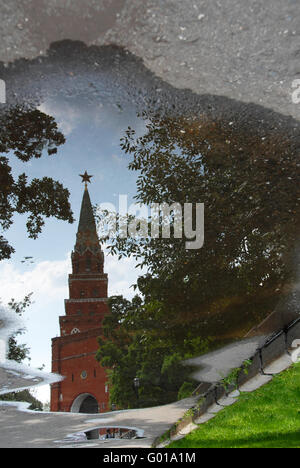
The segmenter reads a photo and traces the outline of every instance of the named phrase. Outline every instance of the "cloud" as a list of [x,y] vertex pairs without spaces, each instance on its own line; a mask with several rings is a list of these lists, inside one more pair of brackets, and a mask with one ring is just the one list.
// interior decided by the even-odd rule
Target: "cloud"
[[113,256],[105,254],[105,264],[104,269],[108,276],[108,295],[118,295],[122,294],[126,298],[130,299],[137,293],[131,286],[136,283],[137,277],[146,272],[134,267],[138,263],[132,258],[126,258],[119,260],[117,256]]
[[17,301],[21,301],[28,293],[33,292],[32,300],[33,304],[27,309],[22,317],[22,323],[25,328],[25,332],[18,337],[18,342],[26,344],[30,348],[31,366],[38,367],[45,363],[48,371],[51,371],[51,338],[57,336],[59,329],[58,317],[64,313],[64,298],[68,298],[68,274],[71,269],[70,254],[69,252],[65,259],[53,261],[42,261],[31,266],[29,270],[24,269],[24,267],[10,261],[2,261],[0,267],[1,298],[2,304],[6,304],[13,298]]
[[[28,293],[33,292],[33,298],[35,304],[40,303],[44,306],[60,299],[62,300],[69,297],[68,288],[68,274],[71,273],[71,266],[70,251],[64,260],[46,261],[42,261],[32,266],[29,270],[25,271],[18,265],[9,261],[5,261],[1,262],[0,271],[1,295],[1,299],[4,304],[8,302],[13,298],[16,300],[22,300]],[[109,284],[109,295],[122,294],[130,299],[135,293],[131,285],[135,283],[139,275],[143,273],[140,269],[134,268],[137,262],[131,258],[126,258],[119,260],[117,256],[108,255],[105,251],[105,259],[104,270],[108,274]]]
[[55,117],[59,129],[65,136],[69,136],[78,126],[81,120],[81,114],[77,109],[70,105],[64,102],[63,103],[48,101],[37,108],[44,113]]
[[112,160],[116,162],[116,163],[120,165],[120,164],[124,164],[124,158],[122,158],[122,156],[115,153],[113,153],[111,157],[112,157]]
[[5,261],[1,263],[0,269],[1,299],[4,303],[8,302],[11,298],[18,300],[22,300],[27,293],[34,292],[33,297],[35,301],[43,300],[43,304],[51,302],[55,299],[62,297],[67,294],[67,276],[70,271],[70,254],[65,260],[50,261],[43,261],[38,263],[28,271],[23,271],[15,264]]

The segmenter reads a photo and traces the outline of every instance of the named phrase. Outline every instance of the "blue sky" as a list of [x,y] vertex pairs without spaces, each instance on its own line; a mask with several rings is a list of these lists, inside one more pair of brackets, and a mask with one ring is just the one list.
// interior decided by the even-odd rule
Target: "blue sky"
[[[111,202],[118,208],[118,198],[120,194],[127,194],[129,205],[136,191],[136,174],[127,170],[128,158],[120,149],[120,139],[129,125],[142,134],[146,125],[136,117],[134,107],[121,110],[117,107],[91,103],[83,99],[68,99],[56,96],[42,103],[39,108],[44,112],[55,117],[59,127],[66,137],[66,143],[58,149],[58,153],[52,157],[45,154],[42,158],[23,163],[12,156],[11,160],[14,176],[24,172],[31,178],[49,176],[59,181],[70,190],[70,200],[76,221],[73,225],[52,218],[47,219],[42,232],[36,240],[28,239],[26,231],[26,215],[15,215],[13,227],[4,234],[17,251],[9,260],[0,263],[1,298],[4,304],[12,297],[20,301],[28,292],[33,292],[33,303],[24,315],[25,326],[27,331],[19,340],[28,344],[31,350],[31,367],[38,367],[44,364],[47,371],[51,371],[51,338],[59,334],[58,317],[64,314],[64,299],[68,297],[68,274],[71,270],[70,254],[74,245],[83,191],[84,187],[79,176],[86,170],[89,174],[93,174],[92,182],[89,186],[89,192],[93,204]],[[109,276],[109,294],[122,294],[127,297],[132,297],[134,290],[129,286],[134,283],[139,272],[135,267],[135,262],[129,258],[118,262],[116,257],[106,256],[105,269]],[[49,399],[49,388],[41,387],[35,394],[44,401]],[[34,257],[22,263],[25,256]]]

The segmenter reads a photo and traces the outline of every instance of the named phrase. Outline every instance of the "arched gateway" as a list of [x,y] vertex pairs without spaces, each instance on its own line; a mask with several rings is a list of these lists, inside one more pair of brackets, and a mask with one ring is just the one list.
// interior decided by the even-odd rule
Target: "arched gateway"
[[97,413],[99,412],[99,408],[98,403],[96,399],[93,395],[87,393],[83,393],[83,394],[78,395],[75,399],[71,407],[70,412],[77,413]]

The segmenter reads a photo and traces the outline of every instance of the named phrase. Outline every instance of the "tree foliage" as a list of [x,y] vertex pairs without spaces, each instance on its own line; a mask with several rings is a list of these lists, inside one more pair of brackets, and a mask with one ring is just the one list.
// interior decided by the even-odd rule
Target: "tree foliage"
[[[97,359],[101,365],[108,368],[110,387],[110,401],[122,408],[132,408],[138,406],[149,406],[168,403],[177,400],[178,391],[185,380],[189,380],[190,368],[182,364],[183,360],[192,356],[190,346],[175,345],[172,341],[171,337],[163,339],[160,335],[155,333],[160,325],[140,296],[136,296],[130,301],[120,296],[114,296],[109,299],[110,313],[104,318],[102,335],[99,339],[99,349],[97,353]],[[198,341],[197,353],[205,352],[208,348],[208,341]],[[134,389],[133,381],[136,376],[140,379],[139,396],[138,400]],[[197,385],[191,382],[194,387]]]
[[[25,330],[19,330],[13,335],[9,338],[8,343],[7,359],[15,362],[22,363],[25,359],[30,360],[30,348],[26,344],[22,344],[18,343],[18,336],[22,335]],[[43,411],[43,404],[36,398],[32,395],[28,389],[17,392],[11,392],[6,394],[0,395],[0,400],[7,401],[13,401],[26,402],[30,403],[29,409]],[[30,306],[32,293],[27,294],[23,300],[18,302],[13,299],[9,302],[9,306],[13,311],[19,315],[21,315],[25,312],[26,308]]]
[[[25,344],[18,344],[18,337],[24,333],[24,330],[19,330],[13,335],[9,338],[8,342],[8,346],[7,359],[21,363],[26,359],[30,360],[30,348]],[[30,306],[32,293],[27,294],[22,301],[16,301],[12,298],[8,305],[14,312],[20,316],[25,312],[26,308]]]
[[152,203],[190,203],[205,203],[205,237],[203,249],[186,250],[185,238],[156,239],[150,236],[143,238],[123,238],[119,236],[112,240],[110,247],[112,254],[116,253],[120,256],[134,256],[140,265],[148,269],[149,274],[139,279],[138,286],[148,301],[155,301],[161,306],[153,313],[160,313],[164,324],[164,330],[175,327],[179,333],[185,327],[203,335],[242,337],[248,329],[271,312],[283,292],[284,284],[292,277],[292,258],[299,230],[300,176],[297,140],[274,127],[266,126],[263,122],[255,127],[248,127],[236,121],[226,122],[218,120],[212,121],[200,116],[180,117],[145,114],[147,132],[139,138],[133,129],[129,128],[121,142],[122,149],[129,155],[129,169],[138,172],[136,202],[148,205]]
[[[15,213],[28,214],[26,226],[29,237],[35,239],[41,231],[44,224],[44,218],[53,216],[59,219],[74,222],[69,202],[69,192],[61,183],[46,176],[41,179],[34,178],[30,181],[24,172],[17,177],[13,176],[13,157],[17,158],[25,163],[33,159],[41,157],[44,150],[50,155],[54,155],[57,151],[57,147],[65,143],[65,139],[62,133],[58,131],[54,118],[36,109],[23,106],[15,106],[0,115],[0,157],[0,226],[4,232],[13,224],[13,217]],[[14,250],[1,233],[0,238],[0,259],[9,258]]]

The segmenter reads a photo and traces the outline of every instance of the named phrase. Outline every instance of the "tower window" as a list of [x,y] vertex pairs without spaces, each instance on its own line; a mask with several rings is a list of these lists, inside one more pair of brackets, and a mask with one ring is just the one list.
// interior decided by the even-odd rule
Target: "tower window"
[[100,288],[94,288],[92,293],[93,295],[93,297],[99,297],[100,294],[99,289]]
[[80,292],[80,297],[84,297],[85,296],[85,292],[86,291],[82,290]]
[[91,259],[88,255],[88,257],[86,257],[86,271],[90,271],[91,269]]

